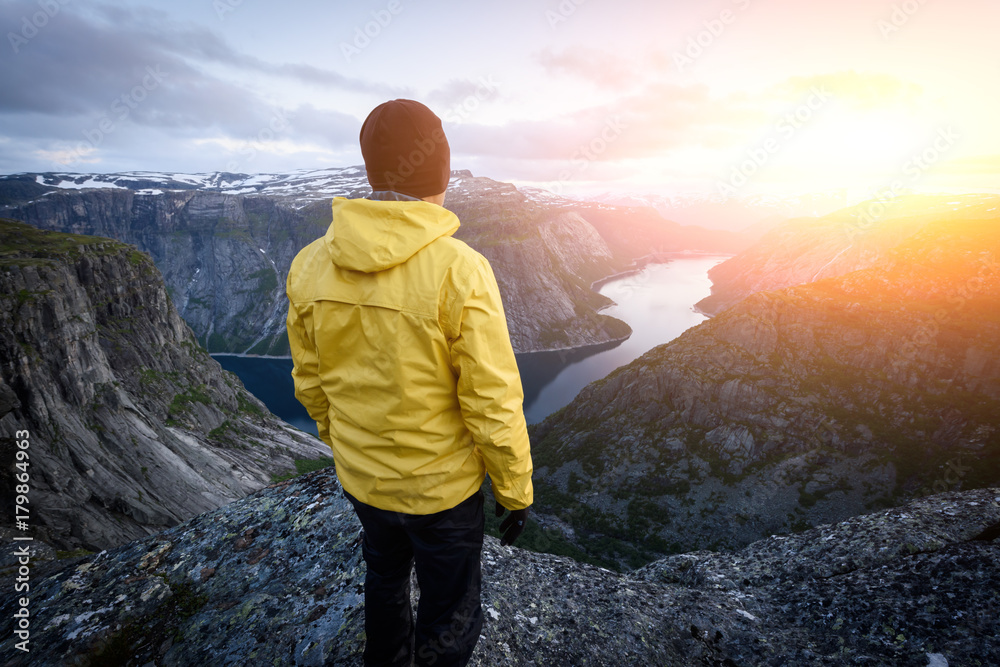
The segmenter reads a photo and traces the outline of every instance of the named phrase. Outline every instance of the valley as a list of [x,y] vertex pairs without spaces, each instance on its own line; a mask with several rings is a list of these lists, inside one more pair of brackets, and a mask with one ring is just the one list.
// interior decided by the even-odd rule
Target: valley
[[[712,269],[712,295],[698,304],[716,316],[588,385],[572,403],[532,428],[542,546],[562,544],[580,557],[614,568],[634,568],[662,555],[695,549],[737,548],[760,538],[842,519],[936,490],[997,484],[998,371],[990,351],[1000,347],[1000,335],[990,305],[999,297],[993,259],[1000,251],[993,227],[997,196],[911,197],[871,221],[864,204],[816,218],[790,219],[752,243],[731,233],[684,227],[666,221],[651,209],[575,201],[454,171],[447,202],[464,222],[458,234],[490,259],[496,271],[517,352],[557,351],[568,358],[594,346],[614,346],[632,334],[631,327],[604,311],[612,300],[591,289],[594,282],[672,253],[727,252],[736,254]],[[19,175],[0,179],[5,208],[43,227],[80,232],[108,232],[149,251],[161,269],[171,297],[207,350],[283,356],[284,273],[296,249],[324,231],[329,195],[363,195],[363,172],[349,168],[275,176],[125,174],[99,175]]]
[[658,554],[697,549],[732,549],[771,534],[793,532],[936,491],[1000,483],[1000,375],[995,350],[1000,349],[1000,326],[996,306],[1000,297],[1000,229],[995,218],[977,219],[960,211],[939,215],[867,268],[795,287],[758,292],[587,388],[570,405],[533,429],[533,440],[541,510],[555,515],[552,531],[612,563],[637,565]]

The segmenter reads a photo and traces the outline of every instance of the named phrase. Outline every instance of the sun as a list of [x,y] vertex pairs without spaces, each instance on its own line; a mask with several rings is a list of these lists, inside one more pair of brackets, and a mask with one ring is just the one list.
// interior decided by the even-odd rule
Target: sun
[[795,179],[826,187],[872,188],[903,178],[909,158],[924,149],[934,137],[933,130],[925,122],[896,110],[876,110],[860,111],[832,108],[796,131],[786,141],[786,150],[779,150],[775,158],[774,176]]

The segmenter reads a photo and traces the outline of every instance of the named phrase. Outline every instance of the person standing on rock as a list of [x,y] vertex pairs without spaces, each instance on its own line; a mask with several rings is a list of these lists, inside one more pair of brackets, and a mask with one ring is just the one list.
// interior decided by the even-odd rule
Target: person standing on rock
[[[532,465],[523,407],[523,393],[496,280],[487,259],[453,236],[461,223],[443,204],[450,173],[450,148],[439,118],[422,103],[395,99],[375,108],[363,124],[359,140],[373,194],[366,199],[333,199],[333,221],[325,235],[302,250],[293,261],[287,283],[289,336],[296,396],[317,423],[320,437],[331,446],[339,479],[364,528],[366,665],[466,665],[482,631],[480,559],[484,526],[482,482],[490,474],[498,517],[511,510],[501,525],[502,544],[511,544],[522,533],[533,498]],[[415,629],[410,606],[410,571],[415,566],[420,592]]]

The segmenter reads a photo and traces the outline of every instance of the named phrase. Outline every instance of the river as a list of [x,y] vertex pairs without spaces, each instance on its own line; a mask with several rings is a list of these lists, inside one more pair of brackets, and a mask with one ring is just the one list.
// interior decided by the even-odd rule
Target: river
[[[525,414],[529,423],[538,422],[570,402],[583,387],[633,360],[657,345],[671,341],[689,328],[705,320],[706,316],[695,311],[693,305],[710,294],[711,283],[707,275],[708,270],[728,257],[722,256],[691,256],[673,259],[667,263],[647,265],[642,271],[606,281],[598,290],[617,304],[601,312],[627,322],[633,329],[632,337],[622,343],[563,351],[520,354],[517,359],[525,392]],[[236,373],[248,389],[265,403],[272,412],[298,428],[316,434],[315,424],[295,398],[290,374],[292,366],[291,359],[213,355],[225,369]]]

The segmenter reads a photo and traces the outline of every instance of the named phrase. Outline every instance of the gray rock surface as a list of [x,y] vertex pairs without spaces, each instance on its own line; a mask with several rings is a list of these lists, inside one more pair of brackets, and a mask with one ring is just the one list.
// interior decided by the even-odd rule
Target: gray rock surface
[[[9,391],[0,392],[5,406],[0,426],[4,472],[13,471],[16,431],[29,432],[30,524],[33,535],[63,549],[102,549],[144,536],[263,488],[275,474],[294,471],[293,459],[313,459],[330,455],[328,446],[278,420],[200,347],[173,307],[158,271],[146,254],[113,240],[40,231],[21,223],[0,221],[0,375]],[[13,520],[13,511],[5,513],[4,525]]]
[[15,392],[10,388],[2,378],[0,378],[0,420],[14,409],[20,407],[20,403]]
[[[472,665],[856,665],[926,664],[932,654],[953,665],[995,664],[1000,657],[998,612],[1000,489],[940,495],[892,510],[787,537],[771,537],[735,553],[697,553],[671,557],[631,574],[615,573],[564,558],[507,547],[488,537],[483,550],[485,626]],[[0,665],[359,665],[364,640],[362,587],[365,569],[359,546],[360,527],[333,474],[328,469],[270,487],[166,531],[99,554],[60,563],[39,551],[33,564],[30,654],[19,652],[7,636],[0,645]],[[0,614],[10,618],[16,604],[8,595],[0,604]],[[0,566],[9,573],[13,560],[9,549]]]

